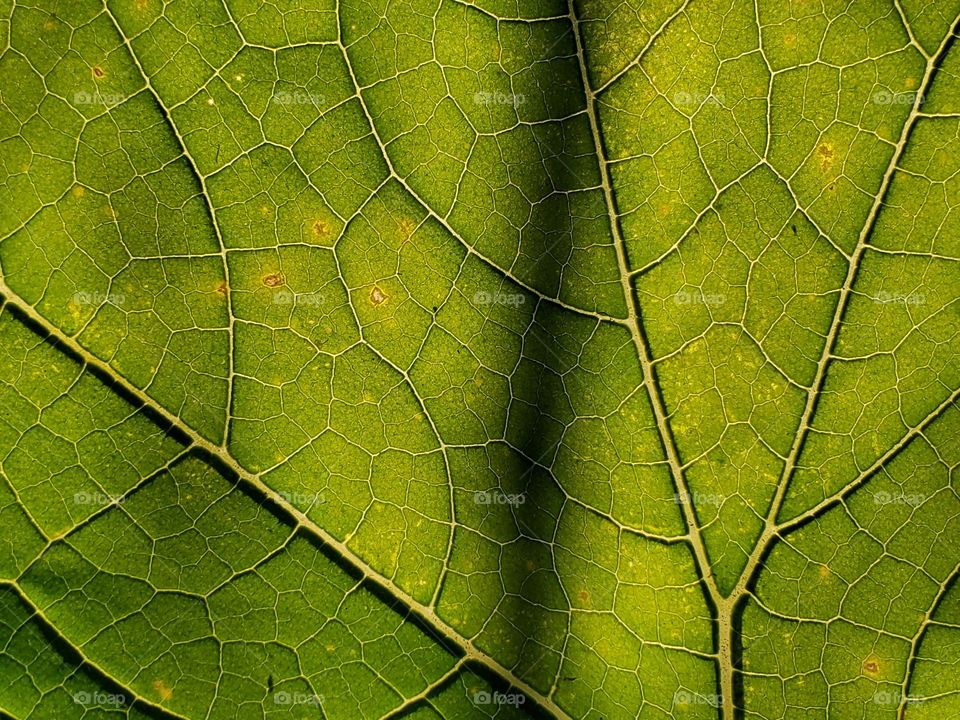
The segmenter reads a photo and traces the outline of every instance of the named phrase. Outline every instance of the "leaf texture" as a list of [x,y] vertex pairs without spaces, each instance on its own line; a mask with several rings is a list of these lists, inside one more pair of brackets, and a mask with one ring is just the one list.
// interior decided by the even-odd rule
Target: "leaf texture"
[[16,718],[513,718],[928,719],[960,718],[960,64],[958,0],[0,0],[0,712]]

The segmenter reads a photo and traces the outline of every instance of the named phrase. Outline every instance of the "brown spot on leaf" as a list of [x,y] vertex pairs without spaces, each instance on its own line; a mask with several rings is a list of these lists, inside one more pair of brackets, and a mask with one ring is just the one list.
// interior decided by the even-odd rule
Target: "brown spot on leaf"
[[825,172],[833,166],[835,157],[833,146],[829,143],[821,143],[816,150],[816,155],[817,161],[820,166],[821,170]]
[[371,302],[374,306],[378,306],[382,304],[386,301],[388,296],[377,286],[375,285],[372,289],[369,297]]
[[578,599],[584,603],[588,603],[590,600],[590,593],[584,590],[580,590],[578,594]]
[[106,73],[100,66],[95,66],[92,68],[92,72],[95,78],[100,79],[104,77]]
[[228,288],[226,282],[221,282],[216,286],[215,292],[222,297],[226,297],[228,293]]
[[880,664],[877,658],[872,655],[864,660],[863,665],[863,671],[867,674],[873,676],[877,675],[880,669]]
[[262,281],[265,286],[270,287],[276,287],[282,285],[284,282],[284,277],[282,273],[276,272],[264,276]]
[[409,238],[413,232],[416,226],[414,222],[407,218],[405,218],[400,222],[399,227],[401,235],[405,238]]

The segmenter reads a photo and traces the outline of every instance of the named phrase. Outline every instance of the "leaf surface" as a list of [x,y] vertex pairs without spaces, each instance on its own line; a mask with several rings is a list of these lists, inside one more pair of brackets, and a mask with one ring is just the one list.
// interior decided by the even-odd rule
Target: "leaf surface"
[[960,0],[823,2],[623,0],[274,0],[5,0],[0,6],[0,710],[19,719],[117,714],[156,718],[371,717],[756,718],[960,718],[960,406],[960,51],[955,46]]

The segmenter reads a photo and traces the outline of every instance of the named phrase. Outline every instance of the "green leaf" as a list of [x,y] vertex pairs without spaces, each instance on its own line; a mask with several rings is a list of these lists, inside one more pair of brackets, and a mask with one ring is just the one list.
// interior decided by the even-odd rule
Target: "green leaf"
[[0,0],[0,714],[17,718],[501,718],[940,719],[960,717],[960,48],[956,43],[960,0],[474,0]]

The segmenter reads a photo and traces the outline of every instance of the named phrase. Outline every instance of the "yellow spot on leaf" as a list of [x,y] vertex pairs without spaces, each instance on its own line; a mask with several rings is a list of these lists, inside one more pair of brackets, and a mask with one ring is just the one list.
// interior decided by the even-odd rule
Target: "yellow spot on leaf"
[[173,696],[173,691],[162,679],[158,679],[153,682],[153,687],[162,701],[167,701]]
[[76,185],[72,191],[73,196],[79,198],[83,197],[85,194],[85,188],[80,185]]
[[399,225],[401,236],[405,239],[409,238],[413,232],[416,226],[414,222],[408,218],[404,218]]
[[82,310],[81,306],[72,299],[68,303],[68,311],[75,322],[80,320],[82,314]]
[[330,224],[324,220],[318,219],[310,223],[310,229],[314,236],[319,239],[324,240],[328,238],[330,233]]
[[285,280],[283,274],[278,272],[265,275],[262,280],[263,284],[268,287],[276,287],[283,284]]

